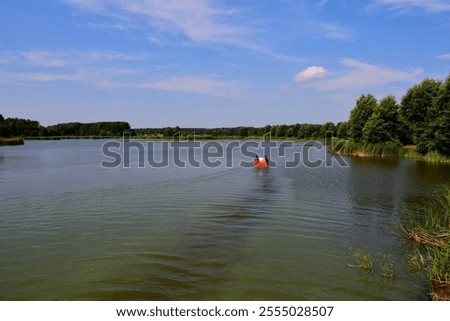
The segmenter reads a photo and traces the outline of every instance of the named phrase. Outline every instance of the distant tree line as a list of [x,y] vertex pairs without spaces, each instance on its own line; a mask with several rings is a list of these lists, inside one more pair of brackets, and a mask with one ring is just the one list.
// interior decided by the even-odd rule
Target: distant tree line
[[129,132],[131,128],[128,122],[116,121],[114,122],[106,122],[84,123],[74,122],[68,123],[64,123],[53,125],[47,127],[48,132],[57,136],[122,136],[124,132]]
[[427,78],[410,88],[402,98],[399,104],[391,94],[378,101],[371,93],[360,96],[351,112],[347,122],[341,123],[337,131],[337,136],[341,138],[348,138],[355,142],[365,144],[395,143],[401,146],[411,144],[416,145],[418,153],[424,154],[431,152],[437,152],[446,156],[450,156],[450,74],[444,82]]
[[5,137],[10,138],[8,137],[29,136],[40,136],[43,132],[45,128],[39,124],[39,122],[34,120],[14,118],[8,118],[4,119],[3,115],[0,114],[0,137]]
[[288,125],[284,124],[280,125],[268,125],[264,127],[250,127],[246,126],[214,128],[181,128],[177,126],[176,127],[154,128],[140,128],[132,130],[132,134],[138,136],[154,136],[169,137],[177,135],[185,136],[194,135],[208,136],[220,138],[221,137],[239,137],[243,138],[250,137],[260,137],[270,133],[272,137],[283,138],[297,138],[301,139],[312,138],[321,138],[325,137],[325,132],[329,131],[334,132],[338,129],[341,123],[335,125],[331,122],[328,122],[322,125],[320,124],[299,124]]
[[38,121],[16,118],[5,118],[0,113],[0,137],[6,137],[6,138],[22,136],[27,137],[38,137],[61,136],[122,136],[124,132],[130,131],[130,127],[129,123],[120,121],[112,122],[81,123],[77,122],[59,124],[46,127],[40,125]]

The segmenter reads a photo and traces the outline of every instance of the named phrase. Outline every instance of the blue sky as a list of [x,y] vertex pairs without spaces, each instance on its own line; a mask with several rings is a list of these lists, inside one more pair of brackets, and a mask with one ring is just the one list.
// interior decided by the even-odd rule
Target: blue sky
[[427,77],[444,80],[450,72],[450,0],[328,0],[317,1],[295,0],[226,0],[3,0],[0,12],[0,113],[7,117],[18,117],[38,120],[44,125],[74,121],[89,122],[109,120],[127,120],[133,128],[170,126],[191,127],[261,126],[269,124],[317,123],[345,121],[359,95],[370,92],[378,98],[394,93],[398,101],[409,87]]

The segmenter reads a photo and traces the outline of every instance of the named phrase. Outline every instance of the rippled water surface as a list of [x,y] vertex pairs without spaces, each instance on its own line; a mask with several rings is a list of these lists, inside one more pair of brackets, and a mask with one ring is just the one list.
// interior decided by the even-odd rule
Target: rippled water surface
[[[59,141],[27,141],[24,146],[0,147],[0,300],[315,300],[426,300],[423,280],[409,273],[406,254],[407,242],[397,235],[396,223],[405,204],[425,198],[450,179],[450,167],[405,160],[361,158],[346,158],[349,167],[335,166],[257,169],[240,167],[236,164],[231,168],[176,168],[172,163],[166,168],[138,168],[136,158],[132,159],[131,168],[101,168],[103,140],[63,140]],[[353,263],[352,249],[366,247],[375,257],[375,270],[373,275],[348,266]],[[385,254],[395,260],[399,277],[394,280],[380,277],[377,263]],[[323,157],[323,151],[315,150],[315,157]],[[234,155],[238,160],[244,157],[235,150]],[[295,143],[299,149],[304,143]]]

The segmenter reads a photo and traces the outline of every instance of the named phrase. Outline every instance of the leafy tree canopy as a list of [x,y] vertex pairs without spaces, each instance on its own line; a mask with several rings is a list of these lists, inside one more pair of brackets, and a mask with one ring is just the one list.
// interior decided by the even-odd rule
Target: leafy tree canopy
[[366,95],[361,95],[359,99],[356,101],[356,105],[351,112],[348,122],[348,131],[349,137],[356,141],[361,141],[363,137],[363,129],[366,123],[374,111],[377,105],[377,100],[371,93]]

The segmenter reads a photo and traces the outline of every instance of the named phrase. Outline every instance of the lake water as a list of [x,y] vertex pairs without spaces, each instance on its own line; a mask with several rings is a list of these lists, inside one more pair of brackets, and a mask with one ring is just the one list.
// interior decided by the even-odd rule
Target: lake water
[[[398,235],[397,221],[405,204],[423,200],[450,180],[450,167],[406,160],[365,158],[345,158],[348,167],[339,166],[311,168],[302,165],[292,168],[254,169],[240,166],[209,168],[179,168],[171,164],[164,168],[139,168],[135,154],[129,168],[105,168],[100,166],[102,160],[109,160],[101,152],[103,140],[62,140],[58,141],[27,141],[24,146],[0,147],[0,299],[5,300],[419,300],[426,299],[426,283],[421,277],[410,273],[407,261],[407,250],[411,243]],[[365,247],[375,258],[375,270],[373,274],[348,266],[354,262],[352,251]],[[396,280],[380,277],[379,264],[385,255],[394,259],[398,273]],[[313,157],[324,158],[324,150],[314,150]],[[233,156],[238,160],[244,157],[235,149]],[[300,149],[304,143],[296,142],[295,148]]]

